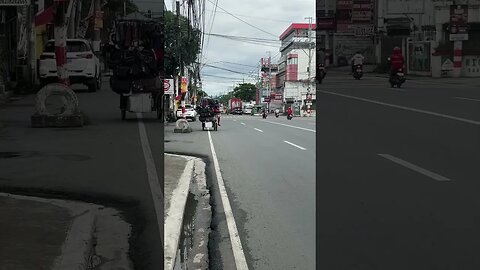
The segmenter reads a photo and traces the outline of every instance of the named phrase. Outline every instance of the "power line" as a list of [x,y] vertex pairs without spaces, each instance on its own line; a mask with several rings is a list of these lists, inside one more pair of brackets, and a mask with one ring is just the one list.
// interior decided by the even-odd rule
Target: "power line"
[[[277,35],[270,33],[258,27],[251,24],[240,18],[229,12],[223,8],[218,5],[218,9],[219,8],[233,17],[237,19],[254,28],[263,32],[272,36],[277,37]],[[212,0],[207,0],[212,3],[213,3]]]
[[258,41],[276,43],[280,43],[281,41],[277,39],[270,39],[251,37],[241,36],[231,35],[221,34],[209,33],[205,35],[207,35],[219,37],[233,38],[241,40],[247,40]]
[[220,67],[207,64],[205,64],[205,66],[212,68],[228,71],[234,73],[245,75],[248,75],[248,73],[247,73],[236,71],[233,70]]
[[[251,16],[239,14],[233,14],[240,17],[253,18],[253,19],[266,20],[276,22],[280,22],[291,23],[291,21],[282,20],[270,19],[261,17]],[[220,11],[216,11],[219,13],[227,14],[231,15],[229,13]],[[213,10],[209,10],[207,11],[211,11]]]

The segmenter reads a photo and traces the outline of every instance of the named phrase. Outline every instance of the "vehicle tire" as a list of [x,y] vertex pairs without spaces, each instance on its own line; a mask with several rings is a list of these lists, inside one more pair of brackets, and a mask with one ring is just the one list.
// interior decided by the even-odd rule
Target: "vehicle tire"
[[88,92],[96,92],[97,90],[97,83],[95,80],[95,82],[88,84],[87,83],[88,88]]
[[216,121],[214,124],[214,131],[217,131],[218,127],[218,125]]
[[196,121],[196,117],[193,117],[192,120],[192,122],[195,122]]
[[126,120],[126,111],[127,110],[123,109],[121,111],[121,120]]

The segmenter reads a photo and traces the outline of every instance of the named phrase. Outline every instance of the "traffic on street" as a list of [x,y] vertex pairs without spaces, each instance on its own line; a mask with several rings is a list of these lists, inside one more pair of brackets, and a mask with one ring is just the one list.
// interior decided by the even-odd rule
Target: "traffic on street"
[[409,76],[401,89],[390,87],[387,76],[379,74],[367,74],[360,80],[355,80],[346,72],[339,72],[332,69],[328,77],[317,87],[320,103],[318,107],[317,166],[317,215],[321,221],[317,223],[317,234],[318,254],[324,255],[316,258],[320,269],[477,269],[480,265],[475,253],[480,235],[476,229],[480,202],[478,195],[480,174],[478,168],[480,160],[480,100],[478,79],[435,79]]

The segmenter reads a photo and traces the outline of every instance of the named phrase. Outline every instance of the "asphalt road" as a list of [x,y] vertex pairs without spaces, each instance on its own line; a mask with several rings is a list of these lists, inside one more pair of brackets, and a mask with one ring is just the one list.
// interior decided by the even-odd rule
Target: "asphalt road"
[[[217,132],[212,131],[211,135],[238,229],[247,260],[250,269],[315,269],[315,263],[315,138],[315,118],[298,118],[288,121],[285,116],[278,119],[270,115],[265,121],[261,117],[243,116],[224,116]],[[211,269],[235,269],[225,218],[215,182],[215,174],[211,171],[209,177],[215,200],[214,230],[212,234]],[[212,158],[207,131],[201,131],[201,123],[195,122],[190,124],[195,131],[189,134],[174,134],[168,126],[165,132],[165,151],[188,153],[201,156],[210,161],[208,167],[212,167]]]
[[444,79],[440,80],[413,78],[400,89],[390,89],[386,78],[367,76],[359,82],[348,76],[330,76],[321,85],[317,85],[318,100],[317,137],[317,225],[318,269],[372,270],[377,269],[480,269],[480,259],[477,255],[480,248],[480,211],[480,181],[480,94],[477,81]]
[[[88,116],[89,124],[81,128],[54,128],[36,129],[30,128],[30,117],[34,111],[34,96],[27,96],[8,104],[0,110],[0,121],[5,125],[0,130],[0,153],[15,152],[19,157],[8,158],[0,154],[0,190],[87,201],[116,207],[123,211],[125,219],[133,225],[133,236],[131,240],[131,254],[137,269],[161,269],[163,265],[163,246],[161,239],[163,224],[159,226],[156,217],[139,130],[138,122],[134,114],[128,114],[129,120],[125,121],[120,120],[119,97],[109,89],[108,82],[104,81],[103,90],[93,93],[76,90],[81,110]],[[163,176],[163,126],[154,115],[145,114],[144,119],[146,131],[158,175]],[[163,182],[159,182],[159,187],[163,187]]]

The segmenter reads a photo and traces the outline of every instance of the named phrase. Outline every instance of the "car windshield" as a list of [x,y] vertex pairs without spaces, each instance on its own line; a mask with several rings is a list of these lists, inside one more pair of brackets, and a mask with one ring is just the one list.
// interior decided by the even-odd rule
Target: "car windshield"
[[[67,41],[67,52],[86,52],[90,51],[89,45],[82,41]],[[55,45],[54,41],[50,41],[46,44],[44,52],[52,53],[55,52]]]

